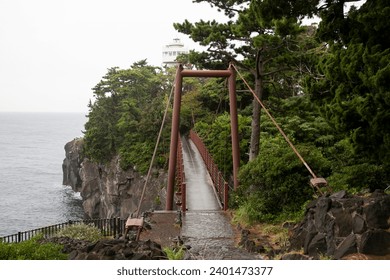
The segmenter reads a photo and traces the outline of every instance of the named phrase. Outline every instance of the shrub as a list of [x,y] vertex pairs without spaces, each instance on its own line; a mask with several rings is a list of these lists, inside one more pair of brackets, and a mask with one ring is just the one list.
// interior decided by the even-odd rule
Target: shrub
[[[238,215],[242,212],[243,215],[247,215],[248,222],[252,223],[256,221],[275,221],[280,215],[287,216],[286,213],[293,213],[301,210],[302,205],[313,197],[313,190],[309,185],[310,174],[282,138],[278,137],[274,137],[276,138],[264,140],[261,149],[263,154],[241,168],[239,178],[241,186],[239,191],[234,195],[235,206],[239,208]],[[311,164],[313,169],[321,172],[319,174],[328,172],[329,164],[318,149],[313,146],[307,145],[301,145],[297,147],[305,159]]]
[[67,254],[62,253],[63,246],[59,244],[49,243],[44,243],[42,244],[39,242],[42,236],[37,236],[30,239],[30,240],[18,243],[4,243],[0,242],[0,259],[3,260],[64,260],[68,258]]
[[91,241],[92,242],[98,241],[98,240],[102,239],[102,235],[99,229],[92,225],[80,224],[76,224],[65,228],[56,234],[56,237],[68,237],[74,239]]

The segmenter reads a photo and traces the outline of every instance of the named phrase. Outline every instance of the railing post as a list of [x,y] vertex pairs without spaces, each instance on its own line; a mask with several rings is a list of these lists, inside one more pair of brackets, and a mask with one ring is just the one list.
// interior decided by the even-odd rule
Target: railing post
[[224,184],[224,205],[223,207],[225,212],[228,208],[228,199],[229,193],[228,195],[229,189],[229,187],[226,181]]
[[182,212],[186,212],[186,183],[182,183]]

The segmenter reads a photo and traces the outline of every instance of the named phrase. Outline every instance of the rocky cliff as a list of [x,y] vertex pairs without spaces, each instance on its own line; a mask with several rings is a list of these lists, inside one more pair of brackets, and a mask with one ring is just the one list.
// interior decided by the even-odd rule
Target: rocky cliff
[[358,196],[350,195],[343,191],[325,197],[321,197],[308,204],[304,220],[295,227],[292,232],[291,243],[292,249],[298,250],[303,249],[305,255],[316,258],[322,255],[328,256],[336,259],[349,258],[349,256],[356,254],[364,255],[375,259],[379,259],[381,255],[384,259],[390,258],[390,196],[382,191],[378,190],[367,196]]
[[[63,171],[63,185],[71,186],[74,191],[79,192],[83,200],[84,212],[88,218],[108,218],[115,217],[126,218],[137,210],[146,178],[133,170],[121,170],[118,157],[113,158],[108,164],[97,164],[82,156],[82,147],[83,143],[82,139],[76,139],[69,142],[65,146],[65,158],[62,165]],[[145,193],[145,197],[140,211],[159,210],[165,208],[165,201],[166,171],[154,171],[150,179]]]

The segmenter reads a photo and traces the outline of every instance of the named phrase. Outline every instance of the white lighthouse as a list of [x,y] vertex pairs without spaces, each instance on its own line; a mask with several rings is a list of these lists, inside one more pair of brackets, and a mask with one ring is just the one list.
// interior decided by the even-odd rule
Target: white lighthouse
[[185,48],[185,47],[183,43],[181,43],[180,39],[176,38],[171,43],[164,46],[162,52],[162,65],[168,67],[175,66],[177,62],[176,61],[177,56],[181,54],[187,54],[189,49]]

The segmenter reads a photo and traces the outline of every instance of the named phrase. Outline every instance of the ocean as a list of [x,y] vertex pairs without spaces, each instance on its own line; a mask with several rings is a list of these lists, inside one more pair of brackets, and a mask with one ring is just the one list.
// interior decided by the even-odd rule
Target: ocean
[[86,119],[85,114],[81,113],[10,113],[0,112],[0,236],[4,236],[71,220],[83,219],[82,201],[80,195],[72,191],[70,187],[62,185],[62,163],[65,156],[64,145],[75,138],[81,137]]

